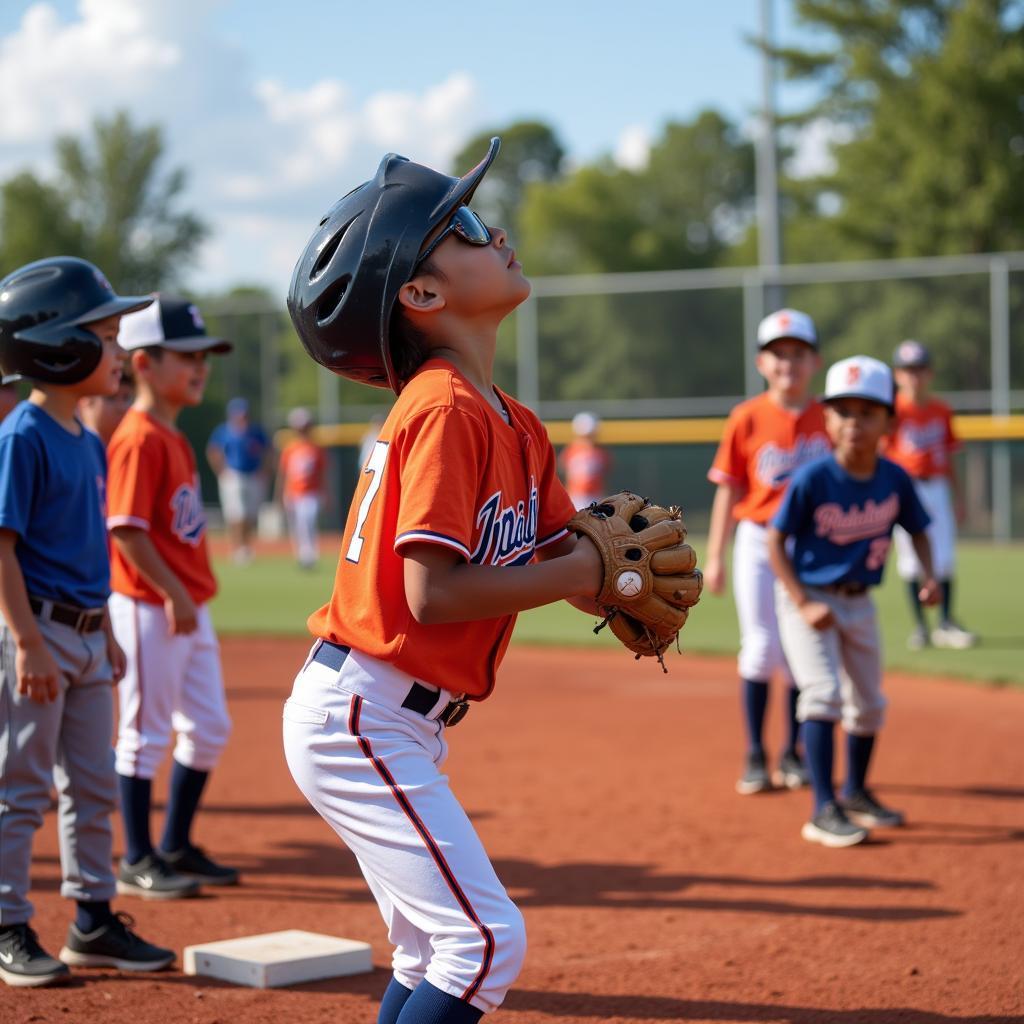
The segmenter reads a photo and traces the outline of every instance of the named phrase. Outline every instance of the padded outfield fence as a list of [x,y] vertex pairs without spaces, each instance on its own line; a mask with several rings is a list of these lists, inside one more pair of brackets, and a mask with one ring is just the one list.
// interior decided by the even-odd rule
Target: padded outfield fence
[[[1024,534],[1024,252],[985,255],[648,273],[535,278],[532,296],[503,327],[495,369],[496,381],[540,413],[557,445],[567,439],[567,420],[584,407],[603,418],[601,439],[616,455],[611,486],[629,485],[669,500],[681,494],[696,527],[707,517],[712,491],[704,477],[728,411],[740,400],[761,390],[752,340],[761,315],[784,303],[810,312],[819,328],[825,364],[858,352],[888,360],[900,339],[916,336],[932,350],[936,372],[935,388],[954,408],[966,445],[957,462],[967,496],[966,534],[1008,541]],[[331,473],[344,510],[355,478],[356,447],[370,417],[386,408],[389,396],[351,385],[315,367],[301,351],[282,306],[234,301],[203,307],[212,328],[240,342],[233,354],[217,362],[208,404],[187,426],[200,446],[226,395],[246,393],[271,429],[280,426],[290,405],[306,404],[318,410],[321,440],[335,447]]]

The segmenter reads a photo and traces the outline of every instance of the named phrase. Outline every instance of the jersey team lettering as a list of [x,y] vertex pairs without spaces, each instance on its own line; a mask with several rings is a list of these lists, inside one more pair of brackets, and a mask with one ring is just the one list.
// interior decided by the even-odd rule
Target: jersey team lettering
[[866,500],[863,510],[855,504],[847,511],[838,503],[823,504],[814,510],[815,531],[817,536],[826,538],[836,544],[844,545],[871,538],[890,531],[899,514],[899,498],[896,493],[881,502]]
[[197,485],[181,484],[174,492],[169,503],[172,514],[171,531],[183,542],[195,548],[201,542],[205,528],[206,520]]
[[526,564],[533,556],[536,545],[538,510],[538,496],[535,479],[531,478],[528,508],[524,508],[524,502],[520,500],[514,506],[501,507],[502,491],[497,491],[489,496],[477,514],[476,523],[481,529],[480,539],[470,558],[472,564],[509,565]]
[[782,446],[774,442],[770,442],[762,446],[757,452],[755,474],[757,479],[768,487],[775,488],[783,486],[795,470],[804,464],[830,453],[831,447],[827,439],[823,435],[798,436],[791,447]]

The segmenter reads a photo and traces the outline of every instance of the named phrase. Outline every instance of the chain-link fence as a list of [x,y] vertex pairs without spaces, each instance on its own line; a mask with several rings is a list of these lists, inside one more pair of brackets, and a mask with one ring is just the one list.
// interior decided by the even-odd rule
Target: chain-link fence
[[[1024,252],[988,255],[745,268],[533,279],[533,296],[502,326],[495,370],[496,382],[536,409],[545,421],[565,420],[584,407],[607,420],[725,415],[741,398],[761,391],[753,340],[769,294],[812,314],[818,327],[825,365],[852,353],[871,354],[888,361],[898,341],[915,336],[931,348],[936,373],[934,387],[958,411],[1005,417],[1024,409]],[[283,307],[236,300],[203,308],[212,329],[236,341],[235,352],[217,361],[206,402],[185,421],[193,440],[204,443],[230,395],[245,394],[270,430],[280,426],[290,406],[305,405],[317,411],[320,423],[361,423],[390,405],[390,394],[346,382],[316,367],[300,348]],[[1024,519],[1024,446],[1007,439],[968,445],[960,461],[968,502],[969,532],[1008,540]],[[677,451],[675,444],[622,448],[618,462],[645,478],[632,483],[658,493],[694,494],[698,521],[712,493],[703,478],[711,450]]]

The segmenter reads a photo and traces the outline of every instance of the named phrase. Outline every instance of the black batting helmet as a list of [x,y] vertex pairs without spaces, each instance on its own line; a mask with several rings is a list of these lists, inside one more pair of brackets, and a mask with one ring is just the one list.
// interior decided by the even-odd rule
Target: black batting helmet
[[345,378],[398,391],[403,383],[396,378],[389,345],[391,315],[399,290],[411,276],[425,239],[460,206],[468,203],[498,151],[501,141],[495,136],[484,159],[463,177],[451,177],[392,153],[383,158],[374,177],[340,199],[321,220],[294,269],[287,305],[301,343],[315,361]]
[[23,378],[68,386],[84,380],[98,365],[103,352],[100,337],[82,325],[117,314],[123,314],[146,307],[153,301],[152,297],[118,297],[99,269],[83,259],[62,256],[43,259],[23,266],[0,281],[0,369],[5,380]]

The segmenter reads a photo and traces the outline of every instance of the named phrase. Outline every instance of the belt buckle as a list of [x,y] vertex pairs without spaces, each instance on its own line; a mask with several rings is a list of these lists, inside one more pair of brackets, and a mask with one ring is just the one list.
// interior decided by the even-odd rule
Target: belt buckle
[[469,701],[463,698],[462,700],[449,702],[438,717],[447,727],[453,727],[459,723],[469,711]]

